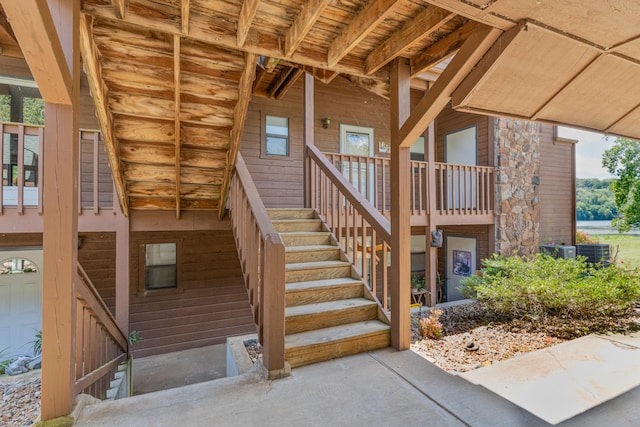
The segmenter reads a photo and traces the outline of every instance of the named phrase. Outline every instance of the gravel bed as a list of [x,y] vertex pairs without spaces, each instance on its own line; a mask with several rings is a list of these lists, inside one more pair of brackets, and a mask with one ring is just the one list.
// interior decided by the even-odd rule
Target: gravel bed
[[20,426],[28,426],[33,424],[39,416],[40,412],[40,388],[41,382],[40,371],[34,371],[14,377],[1,377],[0,386],[0,425],[9,427]]

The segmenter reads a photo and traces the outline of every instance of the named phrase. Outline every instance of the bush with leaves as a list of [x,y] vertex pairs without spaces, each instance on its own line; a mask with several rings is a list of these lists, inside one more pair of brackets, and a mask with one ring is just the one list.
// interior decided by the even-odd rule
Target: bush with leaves
[[627,270],[614,265],[606,268],[599,268],[586,262],[585,257],[580,257],[576,260],[568,259],[557,259],[541,254],[530,258],[493,256],[483,262],[484,267],[482,276],[472,276],[462,281],[462,292],[465,297],[476,298],[492,309],[517,318],[526,318],[536,320],[550,316],[568,319],[586,319],[604,316],[624,316],[636,301],[640,301],[640,273],[636,270]]

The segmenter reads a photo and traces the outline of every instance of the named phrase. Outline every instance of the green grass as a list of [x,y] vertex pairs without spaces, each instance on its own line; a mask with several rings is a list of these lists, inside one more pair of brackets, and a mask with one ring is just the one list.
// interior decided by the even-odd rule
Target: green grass
[[632,267],[640,267],[640,236],[636,235],[621,235],[616,234],[612,235],[605,235],[591,236],[598,239],[599,242],[611,245],[613,250],[612,257],[618,249],[617,259],[622,261]]

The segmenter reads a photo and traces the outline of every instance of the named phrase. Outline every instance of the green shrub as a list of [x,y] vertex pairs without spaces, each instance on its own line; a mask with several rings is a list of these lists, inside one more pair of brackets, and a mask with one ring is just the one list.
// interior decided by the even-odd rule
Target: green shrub
[[619,316],[625,314],[633,303],[640,300],[640,276],[637,270],[627,270],[614,266],[606,268],[598,268],[587,263],[583,257],[576,260],[555,259],[547,255],[537,255],[531,258],[525,258],[514,256],[507,258],[495,255],[483,262],[483,275],[466,278],[462,283],[462,292],[465,297],[476,298],[495,310],[515,317],[536,319],[541,317],[554,316],[569,319],[588,319],[603,316]]

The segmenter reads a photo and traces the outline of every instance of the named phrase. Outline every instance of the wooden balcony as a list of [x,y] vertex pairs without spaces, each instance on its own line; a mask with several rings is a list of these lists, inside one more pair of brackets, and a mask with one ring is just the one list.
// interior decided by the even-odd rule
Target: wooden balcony
[[[44,155],[44,126],[38,126],[0,122],[0,134],[2,138],[0,145],[0,163],[2,167],[2,184],[0,188],[0,229],[4,231],[19,232],[42,232],[42,217],[45,208],[43,197],[44,187],[43,174],[45,162]],[[118,202],[113,183],[100,131],[82,129],[79,134],[80,166],[78,193],[78,205],[79,225],[80,231],[109,231],[115,228],[114,215],[101,215],[105,213],[112,213]]]
[[[431,221],[438,225],[493,224],[495,199],[494,186],[494,168],[485,166],[469,166],[435,162],[411,161],[410,202],[411,226],[425,226]],[[390,164],[388,158],[349,155],[334,153],[323,153],[336,168],[340,170],[350,183],[358,189],[385,217],[390,218]],[[429,194],[429,188],[434,188],[434,194]]]

